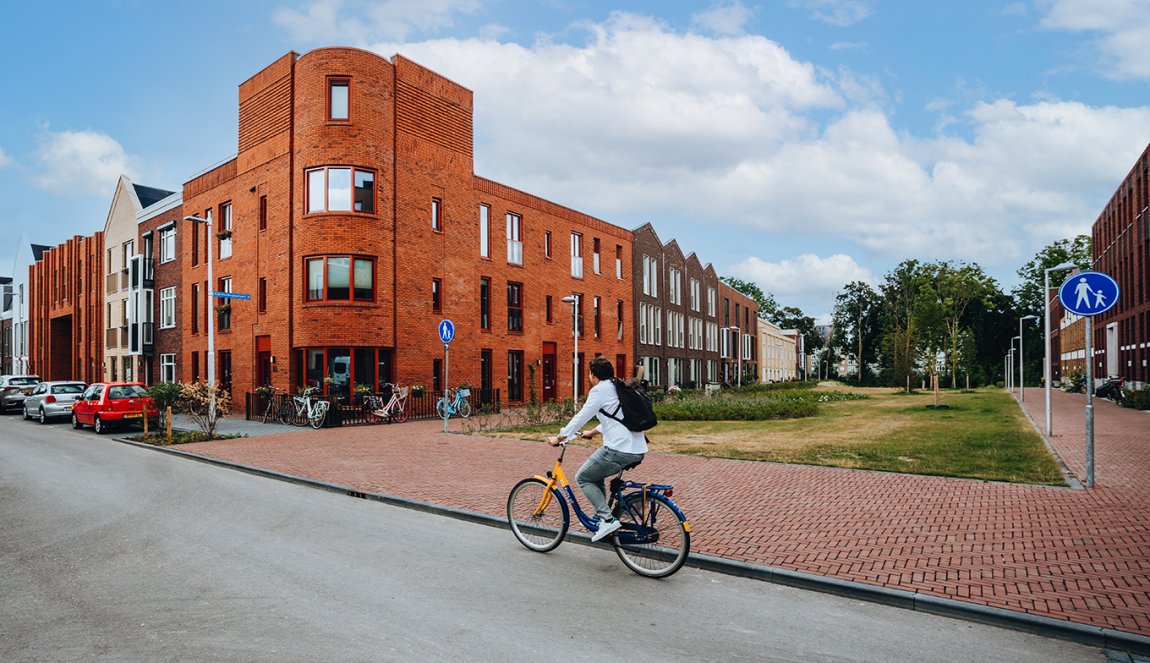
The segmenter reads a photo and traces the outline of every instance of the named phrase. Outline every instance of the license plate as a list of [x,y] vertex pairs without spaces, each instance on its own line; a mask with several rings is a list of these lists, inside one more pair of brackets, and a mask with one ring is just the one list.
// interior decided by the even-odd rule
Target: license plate
[[142,418],[142,413],[126,413],[123,418],[129,419],[133,419]]
[[72,410],[72,406],[71,405],[67,405],[63,407],[65,412],[69,412]]

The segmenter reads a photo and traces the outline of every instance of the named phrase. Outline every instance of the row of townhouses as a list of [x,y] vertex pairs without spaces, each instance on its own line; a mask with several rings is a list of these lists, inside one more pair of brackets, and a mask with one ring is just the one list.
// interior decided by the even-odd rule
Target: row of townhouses
[[1150,145],[1148,145],[1097,218],[1092,227],[1092,270],[1110,275],[1119,284],[1119,299],[1113,307],[1101,314],[1084,318],[1068,312],[1061,307],[1056,288],[1047,293],[1051,306],[1052,375],[1055,381],[1072,372],[1084,374],[1086,370],[1085,324],[1091,323],[1093,372],[1096,378],[1112,376],[1125,378],[1129,387],[1140,388],[1150,384],[1150,244]]
[[[119,180],[103,230],[53,247],[36,247],[21,282],[5,284],[24,309],[11,322],[12,372],[36,372],[46,379],[189,381],[205,379],[212,341],[217,382],[239,394],[266,383],[292,391],[309,384],[334,394],[390,382],[440,389],[467,382],[507,402],[562,399],[586,391],[586,363],[596,355],[612,358],[618,374],[631,376],[639,365],[656,386],[795,379],[801,340],[758,319],[757,303],[721,282],[712,266],[660,239],[650,224],[628,230],[474,174],[472,92],[399,55],[389,59],[354,48],[323,48],[302,55],[290,52],[239,86],[238,153],[191,179],[177,193]],[[436,329],[443,318],[453,320],[457,331],[447,354]]]

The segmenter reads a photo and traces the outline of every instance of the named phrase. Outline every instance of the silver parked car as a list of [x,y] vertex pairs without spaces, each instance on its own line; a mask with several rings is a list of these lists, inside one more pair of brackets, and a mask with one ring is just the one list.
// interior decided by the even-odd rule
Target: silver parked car
[[0,379],[0,412],[6,412],[13,409],[20,409],[26,396],[30,393],[35,385],[41,382],[40,377],[33,375],[2,375]]
[[30,394],[23,401],[23,418],[28,419],[37,418],[42,425],[50,418],[71,415],[73,403],[82,393],[86,387],[86,383],[78,381],[51,381],[38,383]]

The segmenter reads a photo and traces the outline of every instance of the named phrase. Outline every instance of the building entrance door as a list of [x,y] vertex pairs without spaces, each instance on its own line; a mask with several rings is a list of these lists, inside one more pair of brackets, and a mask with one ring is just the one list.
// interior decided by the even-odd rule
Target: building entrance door
[[542,382],[543,402],[553,402],[557,399],[556,386],[556,344],[552,342],[543,342],[542,363]]

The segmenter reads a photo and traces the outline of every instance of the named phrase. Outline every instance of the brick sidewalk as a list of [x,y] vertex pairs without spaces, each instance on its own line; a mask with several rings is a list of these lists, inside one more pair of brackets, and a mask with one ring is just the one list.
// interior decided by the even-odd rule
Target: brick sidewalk
[[[676,484],[675,498],[692,522],[692,552],[979,604],[1150,636],[1150,415],[1096,400],[1096,488],[1087,490],[657,454],[651,454],[632,477]],[[182,451],[346,486],[362,492],[381,493],[504,517],[506,493],[517,480],[550,468],[557,452],[543,443],[444,434],[439,420],[398,425],[336,429],[184,445]],[[1085,483],[1084,396],[1053,392],[1054,434],[1049,440],[1065,464]],[[1024,408],[1040,427],[1044,421],[1043,392],[1030,388]],[[571,447],[566,466],[577,469],[591,449]]]

